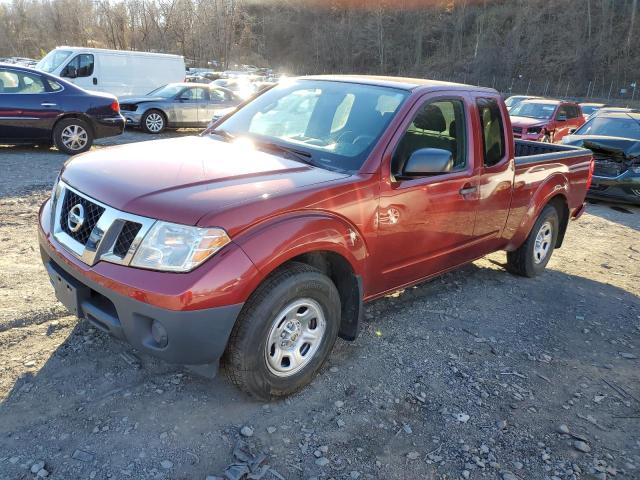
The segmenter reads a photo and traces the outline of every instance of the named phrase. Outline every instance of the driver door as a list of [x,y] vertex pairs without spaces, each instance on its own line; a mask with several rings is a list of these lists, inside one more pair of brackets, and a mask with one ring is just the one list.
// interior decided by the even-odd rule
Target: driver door
[[[475,240],[474,229],[478,204],[478,179],[473,148],[470,99],[458,92],[443,96],[439,91],[438,96],[429,95],[414,106],[390,143],[383,160],[383,173],[386,169],[387,180],[383,179],[377,218],[378,224],[377,254],[380,274],[375,289],[379,292],[401,287],[471,260],[478,256],[472,246]],[[436,148],[450,151],[454,161],[451,171],[415,178],[402,177],[403,166],[414,151],[425,148]]]
[[201,107],[202,101],[207,93],[203,87],[187,87],[177,95],[174,105],[176,120],[176,126],[185,127],[194,127],[198,125],[198,114]]

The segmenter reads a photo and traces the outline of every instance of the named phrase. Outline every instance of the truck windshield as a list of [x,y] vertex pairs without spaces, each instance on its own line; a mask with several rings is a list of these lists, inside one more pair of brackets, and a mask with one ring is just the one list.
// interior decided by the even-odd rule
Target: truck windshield
[[216,128],[216,132],[235,137],[245,137],[258,143],[265,143],[297,150],[308,156],[309,163],[325,168],[346,171],[357,171],[361,166],[378,139],[408,95],[408,91],[392,88],[336,81],[299,79],[288,81],[269,90],[239,110]]
[[36,69],[49,73],[54,71],[71,55],[72,51],[60,50],[53,50],[46,55],[36,66]]
[[547,119],[551,118],[556,108],[556,104],[539,103],[527,102],[525,101],[512,108],[510,112],[510,116],[516,116],[540,119]]
[[633,139],[640,140],[640,116],[636,119],[632,117],[616,118],[601,116],[592,119],[586,123],[573,134],[578,135],[598,135]]

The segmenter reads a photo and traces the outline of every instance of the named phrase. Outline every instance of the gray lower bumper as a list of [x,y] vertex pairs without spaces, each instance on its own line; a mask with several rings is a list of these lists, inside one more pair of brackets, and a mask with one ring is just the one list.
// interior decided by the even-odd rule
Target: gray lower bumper
[[[48,271],[57,296],[75,314],[80,318],[86,319],[99,329],[107,332],[115,337],[126,341],[136,348],[171,363],[193,366],[204,366],[209,375],[216,372],[218,362],[224,351],[231,331],[243,304],[239,304],[215,308],[191,311],[176,311],[163,309],[119,294],[85,278],[77,278],[52,257],[55,253],[46,251],[42,246],[41,251],[44,264]],[[158,329],[166,336],[166,344],[158,343]]]

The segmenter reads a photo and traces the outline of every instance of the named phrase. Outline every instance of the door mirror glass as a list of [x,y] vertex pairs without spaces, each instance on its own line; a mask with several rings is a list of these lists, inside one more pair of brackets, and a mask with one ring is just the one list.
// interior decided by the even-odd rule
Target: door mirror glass
[[453,156],[451,152],[447,150],[436,148],[423,148],[413,152],[406,163],[403,174],[406,176],[420,176],[444,173],[450,172],[453,168]]

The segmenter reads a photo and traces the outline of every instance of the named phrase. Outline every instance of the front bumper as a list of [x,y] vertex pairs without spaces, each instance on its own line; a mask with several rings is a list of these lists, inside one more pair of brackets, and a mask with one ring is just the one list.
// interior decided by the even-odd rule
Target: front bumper
[[123,113],[126,123],[127,126],[130,126],[135,127],[140,126],[141,123],[142,113],[139,113],[128,111],[123,112]]
[[[87,278],[75,275],[62,261],[56,261],[56,253],[50,250],[41,241],[41,256],[59,298],[58,288],[75,289],[73,301],[77,308],[72,312],[79,318],[88,320],[97,328],[131,344],[134,348],[162,359],[168,362],[185,365],[216,365],[225,349],[231,331],[243,304],[189,311],[173,311],[154,306],[116,293]],[[166,341],[158,343],[158,332],[159,328]]]
[[628,203],[640,205],[640,174],[633,174],[629,169],[624,173],[616,177],[607,177],[593,176],[592,184],[587,194],[589,198]]
[[121,115],[116,115],[118,116],[110,117],[96,118],[94,122],[94,128],[95,138],[102,138],[121,135],[124,131],[125,123],[125,118]]

